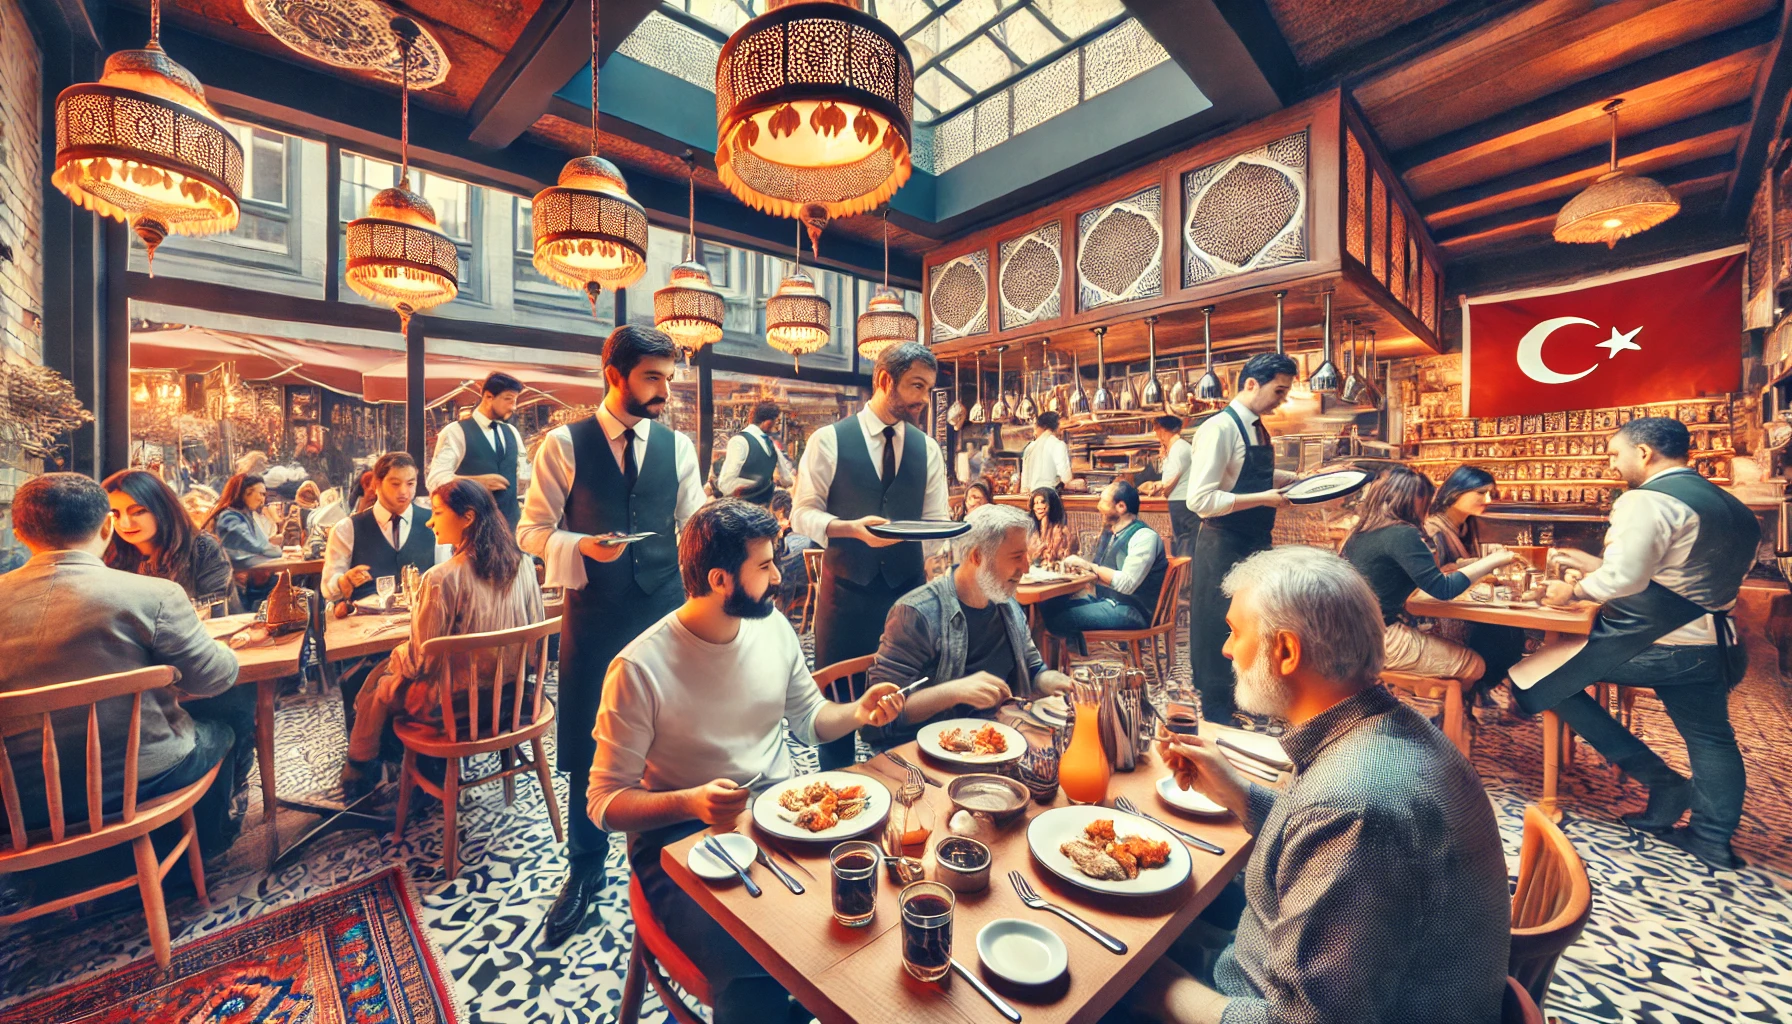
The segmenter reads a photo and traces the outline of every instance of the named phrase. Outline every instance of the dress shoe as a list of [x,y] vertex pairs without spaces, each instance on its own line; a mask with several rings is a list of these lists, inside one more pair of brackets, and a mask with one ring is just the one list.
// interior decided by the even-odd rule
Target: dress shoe
[[1659,836],[1663,836],[1673,829],[1683,814],[1691,808],[1692,786],[1691,781],[1683,778],[1678,778],[1674,781],[1649,785],[1647,803],[1644,811],[1621,816],[1622,822],[1635,830]]
[[359,761],[350,758],[344,764],[338,781],[347,802],[352,802],[366,795],[379,785],[383,778],[383,765],[379,760]]
[[1735,855],[1728,841],[1716,842],[1696,837],[1685,827],[1676,827],[1659,836],[1663,841],[1690,854],[1714,870],[1737,870],[1747,865]]
[[557,948],[580,929],[590,906],[601,892],[606,881],[602,864],[586,867],[576,865],[572,867],[559,895],[548,910],[544,931],[544,948]]

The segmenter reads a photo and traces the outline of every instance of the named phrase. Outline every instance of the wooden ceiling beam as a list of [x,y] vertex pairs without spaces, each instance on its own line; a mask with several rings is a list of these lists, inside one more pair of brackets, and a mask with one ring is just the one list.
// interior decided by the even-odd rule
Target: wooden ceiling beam
[[1792,45],[1788,45],[1787,35],[1792,29],[1792,2],[1783,3],[1778,19],[1778,28],[1772,51],[1757,78],[1753,98],[1754,118],[1744,133],[1738,149],[1738,171],[1729,185],[1722,211],[1723,220],[1738,225],[1743,222],[1752,203],[1769,151],[1786,121],[1788,100],[1792,93]]
[[1306,70],[1307,92],[1312,95],[1338,85],[1361,80],[1399,66],[1422,55],[1434,52],[1457,39],[1497,22],[1535,0],[1457,0],[1439,9],[1377,37],[1326,58]]
[[[468,114],[470,142],[498,150],[513,143],[548,110],[549,101],[591,58],[590,5],[582,0],[543,0],[502,63],[483,85]],[[658,5],[658,0],[608,0],[602,6],[600,22],[600,61],[607,58]]]
[[1705,37],[1586,80],[1494,116],[1396,152],[1390,158],[1396,169],[1403,173],[1455,153],[1524,133],[1552,120],[1604,102],[1638,88],[1692,72],[1770,43],[1779,30],[1780,16],[1772,15]]
[[[1487,243],[1516,235],[1550,231],[1563,204],[1562,200],[1549,200],[1466,222],[1437,240],[1439,246],[1453,257]],[[1679,198],[1721,188],[1736,168],[1733,153],[1684,164],[1656,178]]]

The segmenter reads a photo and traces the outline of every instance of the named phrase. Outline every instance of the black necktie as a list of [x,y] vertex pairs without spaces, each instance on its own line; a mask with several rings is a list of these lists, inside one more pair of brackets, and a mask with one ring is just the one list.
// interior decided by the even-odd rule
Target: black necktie
[[498,421],[493,421],[491,425],[494,451],[500,464],[504,462],[505,450],[502,427]]
[[395,514],[390,520],[393,546],[395,550],[402,548],[402,542],[400,538],[401,525],[403,521],[403,517]]
[[881,464],[882,470],[882,489],[887,492],[892,483],[896,473],[896,455],[894,448],[895,425],[886,425],[883,429],[882,434],[884,442]]
[[638,469],[635,452],[635,435],[632,429],[626,430],[623,435],[624,450],[623,465],[623,474],[626,488],[631,494],[638,477]]

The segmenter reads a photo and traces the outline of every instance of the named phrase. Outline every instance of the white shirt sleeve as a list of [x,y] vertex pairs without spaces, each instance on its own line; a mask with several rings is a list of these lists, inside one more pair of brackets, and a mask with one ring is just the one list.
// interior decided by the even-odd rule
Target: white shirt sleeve
[[795,478],[795,470],[783,448],[774,439],[772,443],[776,461],[776,475],[775,482],[778,486],[788,488],[793,486]]
[[321,580],[321,584],[326,600],[340,600],[339,584],[342,576],[353,567],[350,562],[353,548],[353,524],[350,517],[344,517],[333,526],[327,538]]
[[1047,452],[1048,464],[1056,480],[1065,485],[1070,484],[1073,479],[1069,447],[1067,443],[1054,435]]
[[785,716],[791,732],[800,743],[819,745],[814,726],[815,720],[826,701],[813,677],[794,631],[787,626],[790,669],[785,705]]
[[1111,589],[1123,594],[1133,594],[1143,581],[1154,563],[1162,541],[1154,530],[1142,529],[1135,532],[1129,540],[1127,554],[1109,585]]
[[641,786],[654,736],[654,723],[658,708],[657,695],[646,673],[632,661],[617,658],[610,664],[604,684],[602,697],[592,732],[596,745],[589,774],[586,813],[603,828],[608,806],[619,792]]
[[457,470],[465,455],[465,440],[461,421],[456,421],[443,428],[437,436],[435,453],[430,462],[425,477],[425,489],[430,492],[451,481],[457,474]]
[[749,483],[740,477],[740,472],[749,454],[749,440],[744,433],[737,433],[729,439],[726,446],[724,460],[718,475],[717,486],[724,497],[734,497],[743,484]]
[[570,433],[565,427],[554,428],[543,440],[536,454],[531,479],[517,528],[517,540],[523,551],[543,559],[546,564],[545,586],[581,589],[587,581],[583,559],[577,545],[584,535],[559,528],[573,481],[575,464]]
[[526,492],[531,476],[531,467],[524,442],[520,432],[514,425],[506,424],[506,430],[510,433],[512,440],[512,450],[515,454],[515,468],[516,486],[519,494]]
[[[927,455],[927,479],[922,514],[924,520],[942,522],[951,518],[947,477],[943,453],[938,443],[931,435],[923,434]],[[923,556],[930,560],[949,548],[949,541],[936,540],[923,542]]]
[[818,429],[810,437],[799,464],[792,500],[791,524],[793,532],[809,538],[817,545],[825,548],[828,543],[827,528],[837,517],[827,511],[829,490],[836,471],[837,455],[835,429],[829,426]]
[[1189,470],[1192,449],[1186,441],[1179,438],[1172,441],[1171,447],[1164,457],[1160,473],[1162,484],[1166,495],[1175,490]]
[[686,522],[708,499],[700,472],[694,442],[682,432],[674,431],[675,445],[675,468],[678,475],[678,489],[674,511],[674,530],[680,534]]
[[1223,488],[1222,481],[1228,467],[1237,454],[1238,432],[1217,428],[1211,429],[1198,429],[1192,444],[1189,483],[1186,500],[1188,507],[1203,519],[1230,514],[1235,504],[1234,496]]
[[1577,586],[1580,592],[1595,601],[1603,602],[1642,592],[1659,569],[1673,544],[1676,525],[1675,506],[1685,507],[1679,503],[1650,491],[1630,490],[1619,496],[1613,505],[1600,568],[1584,577]]

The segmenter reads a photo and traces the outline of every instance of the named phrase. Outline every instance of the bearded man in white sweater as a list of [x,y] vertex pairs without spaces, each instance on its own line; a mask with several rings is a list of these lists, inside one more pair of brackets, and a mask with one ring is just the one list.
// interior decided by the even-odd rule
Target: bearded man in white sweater
[[601,829],[628,833],[630,864],[659,923],[711,982],[715,1024],[779,1024],[797,1011],[784,990],[732,937],[671,880],[660,866],[660,849],[710,825],[732,826],[753,794],[744,784],[773,785],[794,776],[794,766],[784,743],[783,721],[803,743],[820,744],[866,726],[886,726],[900,715],[903,703],[895,684],[872,685],[855,704],[832,703],[821,696],[789,620],[773,614],[779,579],[774,548],[779,526],[769,511],[739,499],[724,499],[702,507],[685,523],[678,554],[688,601],[637,636],[610,664],[593,733],[596,744],[585,811]]

